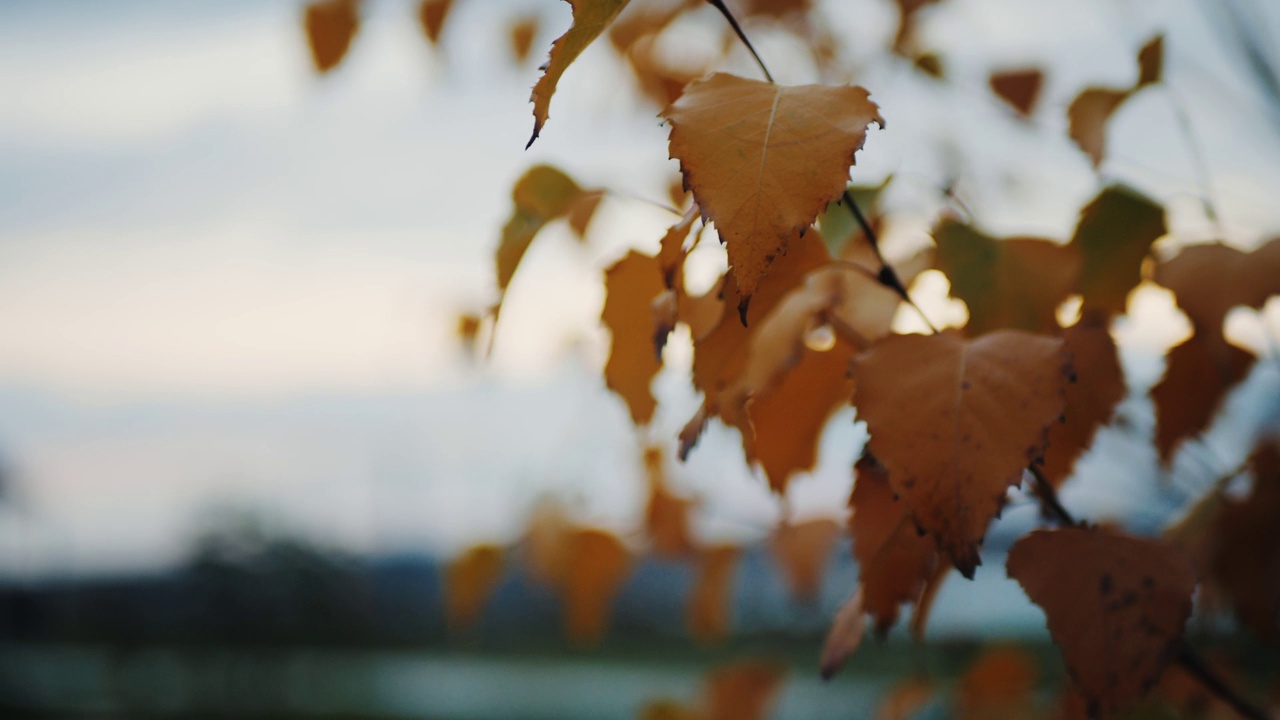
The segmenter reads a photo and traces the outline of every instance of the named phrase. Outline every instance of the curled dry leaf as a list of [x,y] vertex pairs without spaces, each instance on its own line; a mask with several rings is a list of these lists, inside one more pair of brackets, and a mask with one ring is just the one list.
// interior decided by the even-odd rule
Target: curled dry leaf
[[1217,542],[1211,561],[1212,572],[1230,598],[1241,621],[1267,642],[1280,643],[1280,515],[1280,440],[1273,439],[1261,444],[1249,461],[1255,480],[1250,495],[1244,500],[1227,500],[1219,513],[1216,523]]
[[1034,109],[1043,85],[1044,76],[1040,70],[1032,68],[997,72],[990,74],[989,83],[993,92],[1017,111],[1022,117],[1029,117]]
[[1002,507],[1007,489],[1020,483],[1024,467],[1042,456],[1048,428],[1062,414],[1068,367],[1061,340],[1014,331],[997,331],[968,342],[954,334],[892,336],[877,344],[855,362],[854,377],[858,385],[855,404],[871,435],[866,449],[885,467],[892,490],[907,502],[917,525],[934,536],[938,545],[964,575],[971,578],[980,561],[977,550],[988,525]]
[[1073,292],[1080,280],[1081,256],[1077,246],[1063,246],[1046,240],[1030,238],[994,239],[969,226],[948,220],[934,231],[937,267],[949,278],[951,295],[965,302],[970,316],[965,331],[972,337],[1003,328],[1048,333],[1057,331],[1056,309]]
[[439,42],[440,35],[454,0],[423,0],[419,6],[419,18],[424,34],[431,43],[435,44]]
[[856,477],[850,500],[851,514],[848,527],[853,540],[853,553],[858,562],[865,609],[874,619],[877,634],[884,636],[896,621],[902,604],[916,602],[940,564],[934,540],[918,532],[906,503],[895,497],[884,468],[870,455],[864,454],[855,465]]
[[324,0],[310,4],[305,8],[303,22],[314,65],[319,72],[324,73],[336,67],[344,57],[359,26],[358,4],[357,0]]
[[1060,486],[1070,475],[1077,459],[1091,444],[1098,428],[1109,423],[1119,402],[1124,399],[1126,392],[1125,380],[1114,340],[1109,331],[1109,321],[1104,315],[1090,312],[1063,333],[1066,351],[1072,356],[1073,381],[1067,385],[1065,407],[1062,419],[1051,426],[1042,471],[1046,479],[1055,487]]
[[654,342],[657,333],[652,306],[654,302],[664,291],[661,269],[656,258],[630,250],[627,255],[608,269],[605,274],[606,298],[601,318],[612,333],[610,353],[604,372],[607,386],[625,400],[634,423],[638,425],[649,424],[657,405],[649,386],[661,367],[661,360],[655,351]]
[[689,598],[687,621],[690,632],[694,638],[704,641],[717,640],[727,636],[731,628],[733,579],[740,554],[739,548],[728,546],[715,546],[704,550],[699,554],[697,573]]
[[513,57],[517,64],[521,65],[527,61],[532,47],[532,42],[537,35],[540,27],[539,19],[535,14],[513,20],[510,24],[508,31],[509,46]]
[[826,567],[832,551],[840,535],[840,525],[830,518],[815,518],[798,523],[784,522],[777,527],[771,537],[771,548],[794,598],[804,601],[816,601],[820,592]]
[[609,25],[626,6],[630,0],[566,0],[572,8],[573,20],[571,29],[554,42],[543,74],[534,86],[531,97],[534,108],[535,125],[526,149],[537,139],[549,116],[550,101],[554,94],[560,78],[572,63]]
[[866,629],[866,612],[863,601],[863,589],[859,586],[852,595],[837,611],[825,639],[820,662],[820,675],[825,680],[829,680],[842,668],[847,659],[855,653],[864,638]]
[[491,545],[479,545],[468,550],[450,562],[445,571],[445,613],[448,626],[456,630],[466,629],[474,625],[502,575],[504,553],[502,548]]
[[1078,251],[1082,259],[1079,287],[1084,312],[1096,310],[1105,313],[1121,313],[1125,311],[1128,294],[1141,282],[1141,269],[1153,243],[1166,233],[1163,208],[1138,192],[1122,185],[1113,185],[1107,187],[1083,209],[1071,243]]
[[1007,573],[1021,584],[1030,599],[1044,610],[1051,635],[1062,651],[1068,672],[1086,703],[1088,714],[1095,717],[1121,710],[1143,697],[1159,680],[1162,672],[1177,651],[1191,610],[1195,579],[1189,560],[1175,547],[1163,541],[1137,538],[1101,528],[1072,527],[1049,531],[1036,531],[1020,539],[1008,552]]
[[[819,213],[844,192],[856,151],[862,147],[869,123],[884,124],[866,89],[853,86],[832,87],[815,85],[788,87],[717,73],[689,85],[682,97],[662,112],[670,124],[670,155],[679,160],[686,184],[705,217],[714,223],[727,248],[729,261],[741,295],[739,310],[745,322],[747,304],[776,257],[813,223]],[[732,104],[734,113],[723,110]]]
[[565,570],[562,589],[567,633],[574,642],[585,645],[594,645],[602,639],[607,628],[612,603],[630,572],[630,555],[620,540],[606,531],[592,528],[581,528],[573,531],[567,539]]
[[1202,432],[1216,415],[1227,393],[1246,377],[1255,360],[1252,354],[1207,333],[1196,333],[1167,353],[1164,376],[1150,391],[1156,412],[1155,446],[1163,464],[1170,465],[1176,451],[1185,440]]

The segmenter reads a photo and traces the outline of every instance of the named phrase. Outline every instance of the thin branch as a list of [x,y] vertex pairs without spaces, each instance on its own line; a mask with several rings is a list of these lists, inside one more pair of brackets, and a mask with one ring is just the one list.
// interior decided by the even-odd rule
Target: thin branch
[[1173,109],[1179,126],[1186,140],[1190,153],[1192,162],[1201,187],[1203,208],[1219,239],[1225,240],[1223,228],[1216,206],[1207,158],[1202,144],[1194,131],[1189,114],[1181,97],[1166,83],[1166,94]]
[[1182,644],[1174,661],[1190,674],[1208,690],[1232,707],[1239,715],[1250,720],[1269,720],[1270,716],[1261,708],[1254,705],[1240,695],[1197,654],[1188,645]]
[[916,311],[932,333],[936,334],[938,330],[923,311],[911,298],[906,287],[892,267],[886,261],[881,252],[878,237],[850,192],[846,189],[843,195],[843,201],[849,208],[868,241],[881,267],[876,277],[877,281],[895,291],[901,299]]
[[739,39],[749,51],[759,66],[769,83],[776,83],[772,75],[735,18],[730,10],[725,5],[722,0],[707,0],[707,2],[719,10],[729,23]]

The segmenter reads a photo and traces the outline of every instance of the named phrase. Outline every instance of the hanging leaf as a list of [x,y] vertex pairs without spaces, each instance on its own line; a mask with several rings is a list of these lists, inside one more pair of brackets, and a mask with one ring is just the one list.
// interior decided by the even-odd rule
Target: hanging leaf
[[776,528],[771,538],[771,548],[795,599],[808,602],[816,601],[820,592],[826,567],[832,551],[841,534],[838,522],[828,518],[815,518],[798,523],[784,522]]
[[1164,53],[1163,44],[1163,35],[1157,35],[1140,49],[1138,60],[1140,72],[1137,87],[1143,87],[1150,84],[1162,82]]
[[568,537],[563,592],[566,630],[571,640],[582,645],[595,645],[604,637],[608,624],[612,603],[630,572],[630,556],[622,542],[606,531],[592,528],[583,528],[575,531]]
[[529,15],[512,21],[509,26],[508,33],[509,45],[512,55],[517,65],[523,65],[529,57],[532,47],[532,43],[539,31],[540,23],[538,16],[534,15]]
[[718,669],[709,674],[706,685],[708,720],[764,720],[770,715],[769,711],[775,700],[785,675],[784,669],[772,663],[757,661],[745,661]]
[[1112,115],[1129,95],[1129,91],[1122,91],[1103,88],[1088,88],[1082,92],[1073,100],[1068,109],[1069,135],[1079,148],[1088,155],[1094,167],[1099,167],[1105,153],[1106,127]]
[[1026,465],[1042,456],[1048,427],[1063,411],[1068,369],[1060,340],[1013,331],[998,331],[967,342],[954,334],[893,336],[877,344],[857,361],[853,374],[858,386],[855,404],[870,433],[867,449],[886,468],[892,490],[906,501],[918,526],[935,536],[939,549],[948,555],[961,573],[970,578],[980,561],[977,550],[988,524],[1000,511],[1008,488],[1019,484]]
[[1162,541],[1136,538],[1100,528],[1072,527],[1049,531],[1036,531],[1020,539],[1010,550],[1007,561],[1008,574],[1022,585],[1030,599],[1045,611],[1051,635],[1062,651],[1067,670],[1093,717],[1122,710],[1144,696],[1158,680],[1180,644],[1186,620],[1191,612],[1195,578],[1188,560],[1178,549]]
[[349,49],[352,40],[359,27],[358,0],[324,0],[307,5],[304,12],[304,26],[314,64],[317,70],[322,73],[330,71],[339,64]]
[[553,42],[549,58],[544,68],[544,73],[534,86],[531,97],[534,108],[535,125],[526,149],[536,140],[549,117],[550,102],[561,77],[574,60],[598,37],[627,5],[630,0],[566,0],[572,8],[573,20],[570,30]]
[[989,83],[993,92],[1012,107],[1023,117],[1029,117],[1034,109],[1043,85],[1044,76],[1040,70],[1032,68],[997,72],[990,74]]
[[445,21],[453,4],[453,0],[423,0],[419,6],[419,18],[424,34],[432,44],[437,44]]
[[1065,348],[1072,358],[1073,381],[1067,385],[1065,409],[1061,420],[1051,425],[1042,468],[1043,475],[1055,487],[1060,486],[1070,475],[1077,459],[1092,443],[1098,428],[1109,423],[1116,407],[1126,395],[1125,381],[1116,346],[1109,330],[1109,323],[1105,316],[1090,313],[1064,332]]
[[1207,333],[1197,333],[1168,352],[1164,376],[1150,392],[1156,411],[1155,447],[1163,464],[1169,465],[1176,451],[1185,440],[1202,432],[1216,415],[1226,394],[1247,376],[1255,360],[1253,355]]
[[864,638],[866,629],[866,611],[864,607],[862,587],[858,587],[853,594],[837,611],[826,636],[820,662],[820,675],[824,680],[828,680],[835,675],[844,664],[856,651]]
[[739,548],[721,545],[705,549],[699,554],[696,577],[689,597],[688,616],[688,625],[693,638],[703,641],[719,640],[728,636],[732,623],[732,600],[733,580],[740,553]]
[[916,602],[939,565],[939,559],[934,540],[918,532],[906,503],[895,497],[884,468],[870,455],[864,453],[855,466],[856,478],[850,500],[851,514],[849,524],[866,610],[874,619],[877,634],[883,637],[896,621],[902,604]]
[[1211,564],[1212,571],[1231,600],[1241,621],[1262,639],[1274,644],[1280,644],[1280,522],[1276,522],[1280,515],[1280,439],[1260,444],[1251,457],[1249,464],[1254,476],[1253,488],[1249,496],[1242,500],[1227,500],[1219,513],[1215,528],[1218,541],[1214,549]]
[[937,248],[936,263],[951,283],[951,295],[965,302],[969,313],[967,335],[977,336],[1002,328],[1049,333],[1057,330],[1056,309],[1075,290],[1080,278],[1081,257],[1077,247],[1060,245],[1044,240],[1028,238],[993,239],[969,226],[947,220],[934,233]]
[[671,492],[666,482],[665,459],[660,448],[650,447],[645,450],[644,459],[649,487],[649,497],[645,512],[645,524],[655,555],[662,557],[681,557],[691,554],[694,549],[689,526],[689,516],[694,502]]
[[968,668],[960,679],[954,701],[954,717],[960,720],[1018,720],[1035,716],[1035,686],[1038,670],[1035,658],[1025,651],[1011,646],[997,646],[988,649]]
[[1077,249],[1083,259],[1079,288],[1083,301],[1083,311],[1096,310],[1107,313],[1124,313],[1128,295],[1141,281],[1141,268],[1152,244],[1166,233],[1163,208],[1138,192],[1121,185],[1114,185],[1106,188],[1083,209],[1071,245]]
[[742,296],[739,309],[742,315],[771,263],[797,236],[806,231],[823,209],[844,192],[856,151],[862,147],[870,122],[884,123],[865,89],[852,86],[781,86],[717,73],[691,84],[680,98],[662,113],[670,124],[670,155],[680,161],[685,183],[706,218],[714,223],[726,247],[733,273]]
[[1246,252],[1218,243],[1188,246],[1172,258],[1157,265],[1154,281],[1173,292],[1178,306],[1190,319],[1197,334],[1207,334],[1213,339],[1223,339],[1223,329],[1227,313],[1238,305],[1260,310],[1269,297],[1280,294],[1280,237],[1266,243],[1251,252]]
[[630,250],[627,255],[608,269],[605,274],[606,298],[601,318],[612,333],[610,355],[604,371],[607,386],[626,401],[635,425],[647,425],[652,418],[657,405],[649,386],[661,367],[661,360],[654,348],[654,338],[657,333],[651,305],[664,290],[660,266],[656,258]]
[[491,545],[480,545],[470,549],[449,563],[445,571],[445,613],[448,626],[455,630],[470,628],[475,624],[502,575],[504,554],[502,548]]

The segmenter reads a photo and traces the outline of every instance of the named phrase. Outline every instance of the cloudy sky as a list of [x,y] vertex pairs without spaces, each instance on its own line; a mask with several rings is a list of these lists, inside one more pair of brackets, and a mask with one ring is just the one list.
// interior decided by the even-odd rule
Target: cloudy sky
[[[324,79],[312,72],[295,1],[24,2],[0,4],[0,319],[0,452],[10,470],[0,520],[0,572],[25,574],[155,567],[178,561],[212,507],[253,506],[273,523],[357,550],[453,552],[472,542],[510,539],[537,498],[557,493],[585,519],[622,529],[633,525],[642,495],[638,438],[597,375],[607,340],[598,327],[601,269],[631,246],[652,249],[671,218],[645,201],[660,198],[675,170],[653,109],[620,91],[620,66],[604,46],[590,49],[563,80],[544,135],[528,153],[529,91],[545,46],[568,25],[568,5],[550,0],[459,1],[440,48],[426,45],[409,1],[373,0],[345,64]],[[1210,190],[1228,240],[1248,246],[1280,230],[1280,127],[1196,2],[1045,2],[947,0],[927,19],[924,36],[948,58],[955,87],[938,93],[898,65],[870,64],[860,78],[883,108],[889,127],[871,135],[854,179],[900,178],[890,199],[904,246],[918,241],[945,178],[936,149],[946,147],[965,162],[956,192],[992,232],[1067,236],[1079,207],[1108,179],[1126,179],[1169,203],[1174,242],[1204,240],[1216,232],[1200,210],[1204,189],[1174,108],[1183,107],[1210,167]],[[455,315],[492,301],[491,259],[514,179],[535,162],[553,162],[585,183],[611,189],[586,248],[554,228],[535,246],[511,290],[492,359],[481,367],[467,360],[451,337]],[[698,530],[709,538],[758,538],[779,509],[738,458],[734,434],[715,428],[676,480],[708,501]],[[1146,90],[1116,116],[1101,179],[1065,138],[1063,109],[1086,84],[1131,84],[1134,49],[1158,27],[1167,31],[1169,90]],[[1140,439],[1112,433],[1073,495],[1085,508],[1162,506],[1169,499],[1107,489],[1150,481],[1154,472]],[[796,484],[791,506],[800,514],[838,513],[848,492],[847,462],[860,435],[845,412],[825,441],[820,469]],[[1159,376],[1158,352],[1186,331],[1165,295],[1142,290],[1140,320],[1117,328],[1139,389]],[[1041,110],[1031,124],[1018,124],[985,94],[989,69],[1030,63],[1051,66]],[[834,27],[867,44],[882,41],[897,21],[890,2],[827,2]],[[667,441],[697,404],[678,371],[656,383],[667,406],[651,434]],[[758,44],[784,83],[818,79],[787,38],[761,29]],[[526,11],[543,18],[532,61],[518,67],[506,50],[506,19]],[[1243,435],[1266,415],[1245,403],[1217,439],[1218,455],[1239,454]],[[1244,313],[1232,323],[1242,339],[1264,350],[1280,329],[1273,311],[1269,321]],[[964,316],[937,296],[946,289],[935,276],[919,292],[935,317]],[[1247,392],[1277,392],[1275,362],[1265,363]],[[1243,5],[1258,20],[1280,28],[1280,13],[1261,0]],[[668,361],[687,362],[688,346],[674,342]],[[1150,409],[1137,399],[1124,411],[1141,420]],[[751,75],[746,58],[733,56],[728,67]],[[1014,523],[1031,523],[1029,508],[1010,513]],[[687,41],[706,42],[695,23]]]

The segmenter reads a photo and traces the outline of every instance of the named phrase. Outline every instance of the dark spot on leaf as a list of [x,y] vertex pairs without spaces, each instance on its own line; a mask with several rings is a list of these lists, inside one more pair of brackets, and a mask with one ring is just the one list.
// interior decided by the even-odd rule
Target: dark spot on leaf
[[1105,597],[1111,593],[1113,589],[1113,580],[1110,573],[1103,573],[1099,582],[1099,591],[1101,595]]

